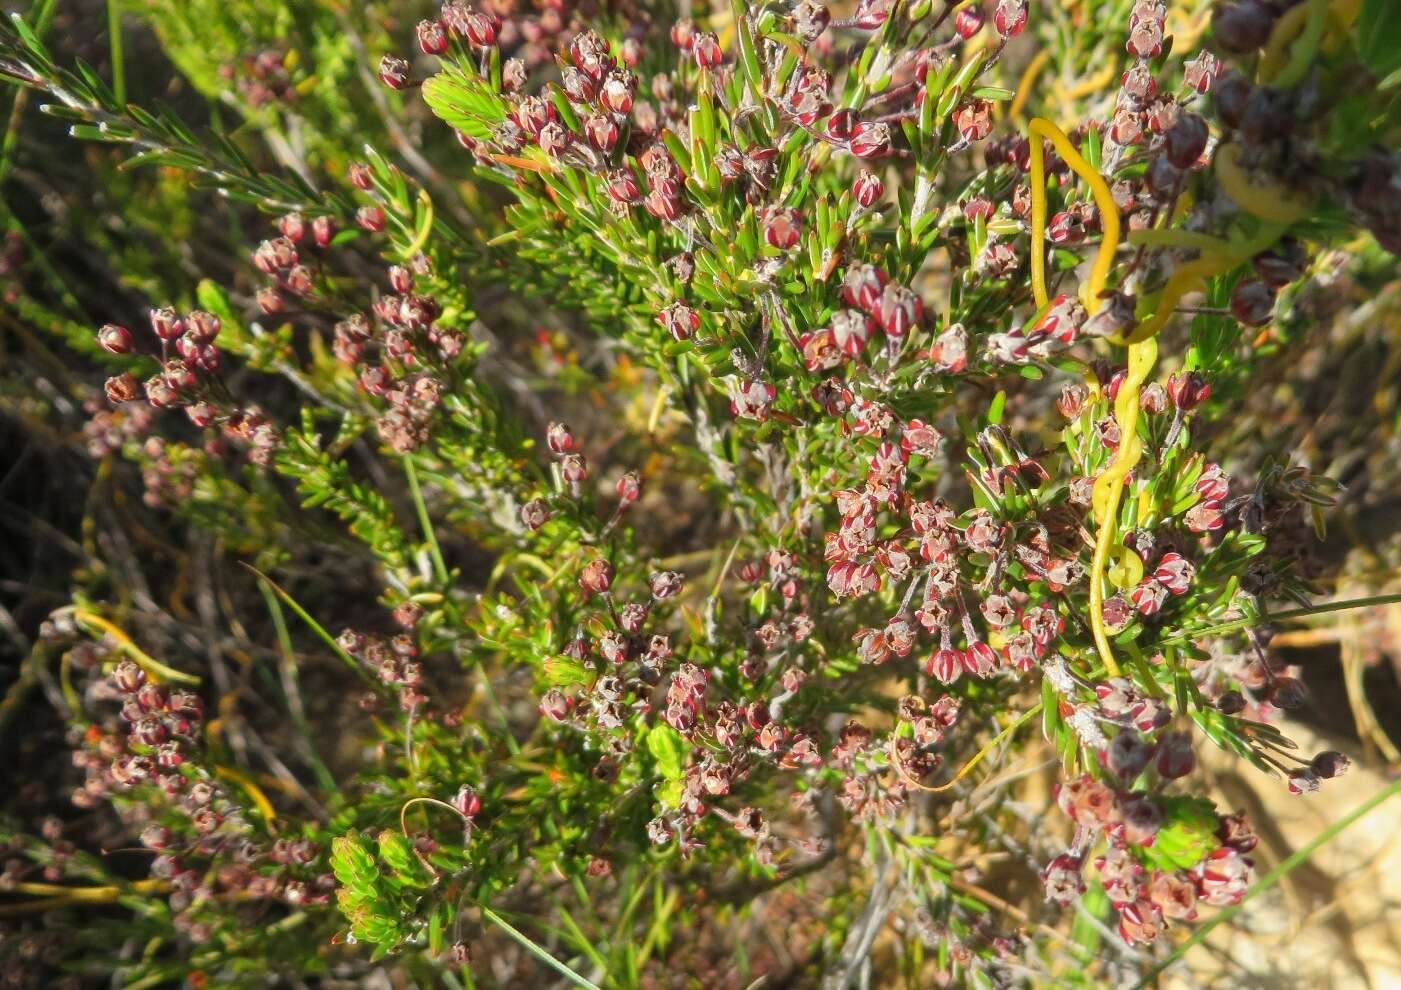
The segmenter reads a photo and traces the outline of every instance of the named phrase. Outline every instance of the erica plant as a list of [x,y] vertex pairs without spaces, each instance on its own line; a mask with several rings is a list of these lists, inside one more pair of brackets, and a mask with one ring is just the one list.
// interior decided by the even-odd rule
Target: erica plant
[[1293,450],[1309,421],[1270,436],[1244,427],[1260,382],[1289,374],[1339,312],[1364,308],[1392,327],[1401,208],[1396,27],[1384,1],[866,0],[694,7],[624,3],[167,3],[129,2],[98,44],[61,4],[37,3],[0,27],[0,61],[12,123],[4,153],[5,412],[66,466],[52,497],[74,507],[55,600],[36,612],[3,714],[11,734],[21,711],[52,770],[5,821],[3,977],[16,985],[233,986],[732,986],[1133,985],[1178,959],[1183,941],[1252,893],[1256,831],[1196,768],[1215,749],[1270,787],[1325,801],[1348,756],[1300,751],[1286,719],[1309,698],[1300,670],[1271,644],[1280,624],[1325,610],[1319,542],[1344,485]]

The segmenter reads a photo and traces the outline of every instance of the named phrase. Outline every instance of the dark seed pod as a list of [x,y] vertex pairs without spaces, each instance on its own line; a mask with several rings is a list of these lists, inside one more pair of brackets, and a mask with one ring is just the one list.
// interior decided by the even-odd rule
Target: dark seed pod
[[1213,27],[1216,40],[1224,50],[1238,55],[1252,52],[1263,46],[1268,39],[1275,20],[1275,14],[1266,6],[1257,0],[1241,0],[1241,2],[1217,7],[1213,15]]
[[1242,123],[1253,88],[1249,82],[1239,75],[1234,73],[1217,81],[1213,91],[1213,101],[1218,117],[1222,123],[1231,128],[1239,127]]
[[1257,275],[1270,286],[1277,290],[1297,280],[1305,273],[1309,260],[1308,254],[1302,245],[1294,238],[1284,238],[1275,248],[1255,256],[1252,260],[1252,265]]
[[1288,135],[1294,120],[1287,97],[1279,91],[1268,87],[1257,87],[1251,95],[1239,126],[1243,136],[1248,142],[1256,144],[1268,142]]
[[1208,130],[1205,120],[1199,115],[1192,112],[1182,115],[1166,134],[1164,147],[1168,160],[1179,169],[1187,169],[1195,165],[1204,151],[1208,140]]
[[1150,164],[1146,176],[1148,189],[1157,200],[1164,201],[1171,198],[1179,187],[1183,171],[1165,157],[1158,157]]
[[1248,326],[1261,326],[1268,322],[1273,312],[1274,300],[1274,292],[1263,280],[1251,279],[1238,282],[1231,295],[1230,309],[1233,316],[1242,323]]

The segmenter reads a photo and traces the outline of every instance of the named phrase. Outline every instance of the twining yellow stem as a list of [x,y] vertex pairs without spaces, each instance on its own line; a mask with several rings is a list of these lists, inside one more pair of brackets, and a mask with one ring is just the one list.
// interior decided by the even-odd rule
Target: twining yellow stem
[[1127,476],[1142,456],[1142,444],[1137,434],[1137,427],[1141,387],[1155,364],[1158,350],[1155,338],[1151,336],[1128,347],[1128,369],[1115,399],[1115,416],[1120,432],[1119,446],[1113,462],[1099,476],[1094,484],[1092,502],[1099,526],[1090,576],[1090,620],[1095,644],[1109,676],[1119,676],[1120,669],[1112,653],[1103,616],[1104,596],[1104,577],[1110,555],[1117,541],[1117,515]]
[[891,732],[888,748],[888,754],[891,766],[904,784],[915,789],[928,792],[940,792],[950,789],[965,777],[1006,738],[1041,712],[1043,705],[1038,703],[1006,726],[964,764],[954,777],[943,784],[935,786],[924,785],[904,770],[897,757],[896,749],[897,733]]
[[1309,0],[1288,10],[1275,23],[1258,65],[1257,76],[1260,82],[1283,87],[1294,85],[1303,77],[1319,48],[1328,22],[1331,0]]
[[1053,123],[1038,117],[1029,122],[1032,212],[1031,247],[1031,267],[1033,294],[1038,307],[1044,307],[1049,301],[1045,271],[1046,181],[1044,155],[1041,139],[1049,139],[1057,152],[1077,175],[1089,184],[1101,215],[1102,237],[1088,283],[1082,290],[1081,300],[1092,315],[1101,305],[1100,296],[1107,280],[1120,237],[1120,216],[1107,183],[1073,146],[1063,131]]
[[[1283,233],[1284,227],[1278,224],[1265,224],[1255,237],[1232,241],[1224,241],[1184,231],[1136,232],[1130,238],[1135,239],[1141,234],[1179,235],[1192,241],[1184,241],[1183,246],[1201,246],[1207,248],[1199,258],[1178,267],[1166,284],[1152,316],[1138,325],[1123,338],[1123,343],[1131,345],[1154,337],[1170,319],[1183,296],[1203,289],[1208,278],[1228,272],[1241,263],[1273,244]],[[1196,242],[1196,238],[1205,238],[1210,244]],[[1172,243],[1165,237],[1164,243]]]
[[100,886],[70,887],[56,884],[36,883],[19,883],[12,892],[21,894],[36,895],[39,899],[0,905],[0,917],[11,917],[44,912],[82,904],[104,904],[116,902],[119,897],[129,894],[140,894],[158,892],[168,889],[168,882],[158,879],[149,879],[134,882],[124,886]]
[[418,229],[412,242],[403,249],[403,257],[406,261],[410,260],[422,250],[432,232],[434,224],[434,205],[432,200],[425,190],[420,189],[418,197],[419,214]]
[[108,634],[116,641],[120,648],[148,673],[158,678],[194,684],[200,683],[198,677],[176,670],[158,661],[144,652],[121,628],[99,615],[84,609],[76,609],[72,615],[79,624],[96,628]]
[[1245,211],[1264,220],[1281,223],[1292,223],[1308,215],[1312,207],[1309,200],[1281,183],[1254,184],[1239,163],[1240,147],[1233,144],[1225,144],[1218,149],[1214,158],[1216,175],[1222,186],[1233,201]]
[[1055,84],[1055,94],[1058,103],[1070,103],[1083,97],[1100,91],[1119,72],[1117,62],[1114,58],[1107,58],[1103,67],[1093,75],[1085,78],[1069,87],[1062,86],[1059,82]]
[[448,803],[435,798],[421,796],[410,799],[401,806],[401,831],[405,837],[409,837],[406,818],[409,808],[420,803],[438,806],[457,814],[465,822],[470,822],[469,817],[459,809]]
[[1135,246],[1188,248],[1218,254],[1227,253],[1231,246],[1230,242],[1204,233],[1180,229],[1162,228],[1145,228],[1129,232],[1125,238],[1128,243]]
[[237,784],[245,791],[267,824],[271,827],[275,824],[275,811],[270,801],[260,787],[250,777],[238,770],[225,766],[216,766],[215,771],[216,775]]
[[1053,50],[1049,47],[1043,49],[1033,57],[1027,65],[1019,81],[1017,89],[1008,111],[1009,116],[1014,119],[1019,117],[1029,98],[1035,82],[1040,73],[1050,59]]
[[[1091,314],[1098,310],[1120,236],[1120,216],[1107,182],[1078,152],[1061,129],[1043,118],[1033,118],[1028,124],[1031,176],[1032,221],[1031,238],[1031,268],[1033,295],[1039,308],[1049,304],[1045,272],[1046,180],[1042,139],[1048,139],[1074,172],[1089,184],[1101,214],[1102,238],[1088,283],[1082,290],[1081,300]],[[1096,483],[1094,493],[1099,529],[1090,577],[1090,616],[1093,636],[1107,672],[1114,677],[1120,672],[1110,647],[1103,617],[1103,584],[1110,551],[1116,540],[1116,516],[1127,474],[1142,454],[1136,430],[1140,387],[1156,360],[1157,346],[1151,339],[1129,349],[1129,370],[1115,405],[1122,440],[1115,460]]]
[[1227,272],[1276,241],[1285,229],[1277,224],[1265,224],[1255,237],[1236,241],[1223,241],[1184,231],[1142,231],[1130,236],[1134,240],[1208,249],[1194,261],[1182,265],[1170,276],[1152,316],[1135,327],[1122,342],[1128,345],[1128,369],[1115,401],[1115,414],[1120,433],[1120,445],[1113,463],[1096,480],[1093,491],[1093,507],[1099,526],[1090,574],[1090,620],[1095,643],[1109,675],[1117,677],[1120,669],[1113,656],[1103,618],[1105,572],[1117,541],[1117,516],[1127,476],[1142,455],[1142,446],[1136,432],[1141,388],[1157,358],[1156,334],[1167,324],[1183,295],[1205,288],[1206,278]]

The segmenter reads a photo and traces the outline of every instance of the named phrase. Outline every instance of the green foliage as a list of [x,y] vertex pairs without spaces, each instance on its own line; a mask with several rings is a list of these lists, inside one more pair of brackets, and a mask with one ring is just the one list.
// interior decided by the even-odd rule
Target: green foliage
[[[400,888],[421,886],[408,870],[409,861],[416,862],[406,839],[384,831],[378,842],[379,854],[395,873],[389,877],[382,875],[371,844],[358,835],[341,836],[332,842],[331,865],[341,886],[337,893],[338,906],[349,922],[356,939],[374,946],[377,955],[382,955],[396,948],[411,935],[403,923],[405,901]],[[388,839],[398,839],[403,848]]]
[[1143,856],[1149,864],[1164,870],[1188,869],[1204,859],[1209,853],[1221,845],[1215,834],[1219,816],[1213,803],[1205,798],[1181,796],[1169,798],[1163,802],[1164,822],[1152,845],[1143,848]]

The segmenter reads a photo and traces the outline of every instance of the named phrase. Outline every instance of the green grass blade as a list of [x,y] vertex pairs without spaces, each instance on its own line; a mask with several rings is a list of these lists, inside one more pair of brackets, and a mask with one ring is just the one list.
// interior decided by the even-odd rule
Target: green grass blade
[[579,974],[568,966],[556,959],[546,950],[510,924],[490,908],[483,906],[481,909],[484,916],[502,929],[520,945],[547,965],[586,990],[602,990],[598,986]]

